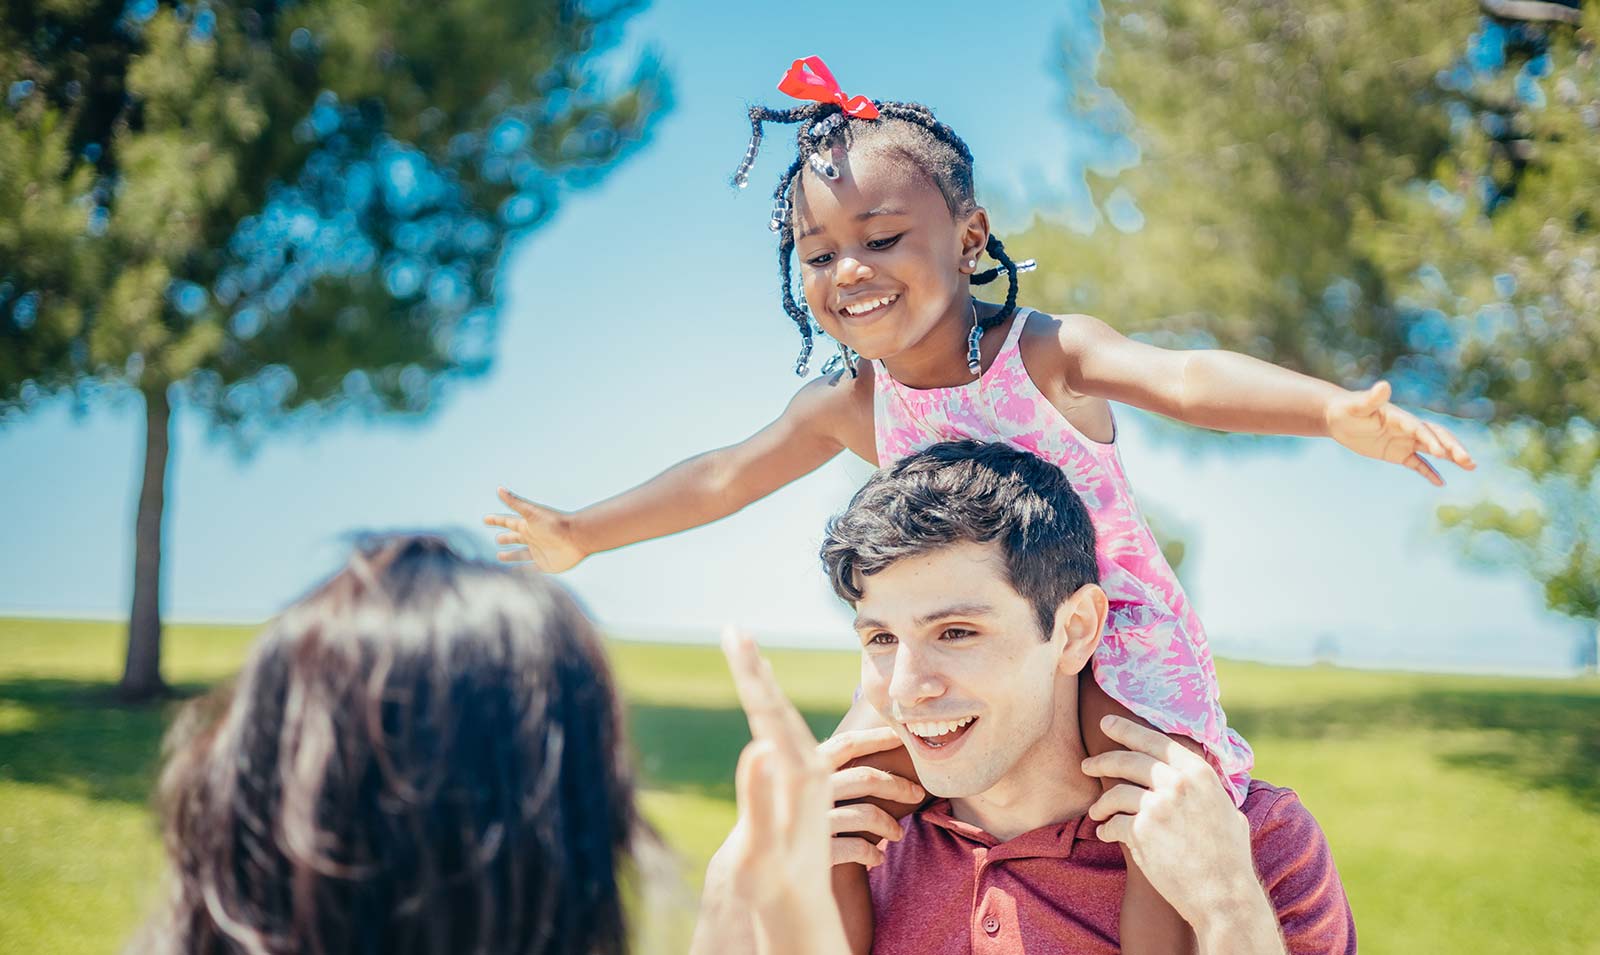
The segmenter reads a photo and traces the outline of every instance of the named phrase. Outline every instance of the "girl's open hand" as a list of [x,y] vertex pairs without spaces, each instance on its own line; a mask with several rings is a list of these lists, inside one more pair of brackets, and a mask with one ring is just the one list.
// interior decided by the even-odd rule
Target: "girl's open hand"
[[553,573],[564,571],[579,563],[587,554],[577,540],[572,528],[569,514],[533,503],[503,487],[498,489],[498,497],[516,513],[485,515],[484,524],[506,530],[495,537],[499,545],[521,545],[498,553],[498,559],[505,562],[531,561],[542,571]]
[[1442,486],[1445,482],[1423,454],[1447,459],[1466,470],[1473,470],[1476,465],[1471,456],[1448,429],[1424,421],[1390,403],[1391,388],[1387,382],[1380,381],[1364,391],[1347,392],[1328,405],[1327,420],[1330,437],[1359,454],[1411,468],[1435,486]]

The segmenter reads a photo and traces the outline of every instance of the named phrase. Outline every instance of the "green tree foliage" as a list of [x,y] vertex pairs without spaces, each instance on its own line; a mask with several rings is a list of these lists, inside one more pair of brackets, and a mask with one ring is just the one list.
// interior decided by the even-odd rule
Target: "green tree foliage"
[[1592,41],[1600,32],[1600,5],[1432,0],[1415,3],[1127,0],[1107,4],[1104,51],[1065,48],[1063,61],[1077,115],[1138,144],[1140,163],[1093,188],[1105,222],[1089,236],[1043,221],[1022,242],[1043,264],[1042,285],[1056,307],[1093,312],[1128,331],[1159,342],[1234,348],[1352,386],[1387,376],[1402,401],[1483,421],[1526,478],[1527,501],[1444,509],[1440,521],[1464,534],[1475,552],[1514,560],[1544,586],[1552,609],[1600,620],[1600,469],[1596,465],[1596,424],[1600,418],[1600,232],[1600,67]]
[[0,300],[0,414],[19,414],[63,390],[110,386],[143,396],[148,424],[125,693],[138,698],[159,691],[159,564],[171,388],[247,441],[277,421],[345,409],[424,413],[450,378],[483,371],[492,355],[496,267],[507,241],[543,222],[564,190],[593,182],[642,140],[667,103],[666,79],[653,57],[640,57],[619,83],[601,82],[599,60],[638,4],[591,5],[562,0],[498,3],[487,0],[308,0],[301,2],[0,0]]

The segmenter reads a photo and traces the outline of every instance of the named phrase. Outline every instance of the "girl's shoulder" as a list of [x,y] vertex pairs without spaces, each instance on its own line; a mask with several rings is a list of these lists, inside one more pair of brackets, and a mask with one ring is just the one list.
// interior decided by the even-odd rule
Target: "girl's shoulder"
[[1020,309],[1019,321],[1025,319],[1026,323],[1019,337],[1018,346],[1024,363],[1036,381],[1063,381],[1077,364],[1082,355],[1109,326],[1093,316],[1078,313],[1054,314],[1030,309],[1024,312]]
[[871,360],[856,358],[856,373],[852,376],[847,368],[840,368],[813,378],[802,385],[791,404],[791,410],[821,428],[840,437],[847,446],[855,447],[860,441],[860,433],[871,433],[874,395],[874,368]]

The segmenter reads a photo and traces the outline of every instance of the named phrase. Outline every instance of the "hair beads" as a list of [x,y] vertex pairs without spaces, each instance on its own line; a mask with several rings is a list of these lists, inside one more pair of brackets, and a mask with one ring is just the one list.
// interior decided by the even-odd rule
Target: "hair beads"
[[838,168],[830,161],[824,158],[820,152],[814,152],[808,158],[809,165],[818,175],[830,180],[837,180],[840,174]]
[[981,356],[980,343],[983,329],[978,320],[975,299],[972,303],[973,324],[968,337],[968,344],[967,363],[969,372],[975,377],[979,377],[981,370]]
[[769,224],[770,231],[780,232],[786,223],[791,208],[786,195],[780,195],[775,201]]

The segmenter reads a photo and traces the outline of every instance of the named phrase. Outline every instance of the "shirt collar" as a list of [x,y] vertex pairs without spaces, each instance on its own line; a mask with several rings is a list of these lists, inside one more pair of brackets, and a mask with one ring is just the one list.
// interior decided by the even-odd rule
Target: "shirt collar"
[[1087,814],[1037,828],[1003,842],[981,828],[955,818],[952,814],[949,799],[938,799],[917,812],[917,816],[922,822],[942,828],[963,840],[984,847],[989,860],[994,861],[1003,858],[1070,858],[1078,841],[1100,842],[1095,832],[1097,825]]

